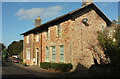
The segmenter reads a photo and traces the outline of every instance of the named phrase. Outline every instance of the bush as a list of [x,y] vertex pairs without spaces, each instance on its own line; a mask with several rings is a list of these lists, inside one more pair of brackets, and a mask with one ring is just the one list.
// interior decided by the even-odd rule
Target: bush
[[21,61],[19,61],[19,64],[23,64],[23,62]]
[[25,63],[21,63],[24,65],[22,66],[27,66],[27,64]]
[[22,61],[24,60],[20,58],[20,61]]
[[46,69],[51,68],[56,70],[56,71],[60,70],[61,71],[65,71],[63,72],[67,71],[70,71],[72,68],[73,67],[72,64],[68,63],[69,64],[61,63],[51,63],[47,62],[43,62],[40,64],[41,68]]

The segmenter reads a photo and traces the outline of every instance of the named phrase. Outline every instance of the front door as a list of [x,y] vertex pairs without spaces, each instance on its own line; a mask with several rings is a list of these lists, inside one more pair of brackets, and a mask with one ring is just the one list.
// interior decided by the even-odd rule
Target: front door
[[36,52],[36,65],[40,64],[39,63],[39,51],[37,47]]

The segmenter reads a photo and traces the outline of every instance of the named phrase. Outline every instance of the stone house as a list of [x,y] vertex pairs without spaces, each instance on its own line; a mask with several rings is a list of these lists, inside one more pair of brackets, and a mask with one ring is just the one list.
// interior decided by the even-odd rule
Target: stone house
[[89,68],[93,63],[94,65],[94,59],[93,61],[94,57],[100,65],[100,59],[105,60],[105,57],[104,52],[98,44],[97,36],[97,32],[99,31],[103,31],[107,26],[110,26],[111,22],[96,6],[94,3],[90,2],[83,2],[83,4],[81,8],[75,10],[56,18],[43,24],[41,24],[41,20],[38,16],[38,19],[35,19],[35,28],[32,29],[21,34],[22,35],[24,36],[23,47],[23,60],[24,64],[26,62],[27,65],[40,65],[41,62],[64,63],[70,63],[73,65],[73,69],[75,69],[78,63],[82,65],[87,68]]

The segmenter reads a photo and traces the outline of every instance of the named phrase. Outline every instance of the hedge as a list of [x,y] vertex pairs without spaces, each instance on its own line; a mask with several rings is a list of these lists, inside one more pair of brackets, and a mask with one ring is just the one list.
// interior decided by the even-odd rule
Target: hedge
[[46,62],[42,62],[41,64],[40,62],[40,67],[44,69],[48,69],[51,68],[56,70],[56,71],[60,70],[58,71],[65,71],[63,72],[68,71],[70,71],[73,67],[71,63],[66,64],[64,63],[54,63]]

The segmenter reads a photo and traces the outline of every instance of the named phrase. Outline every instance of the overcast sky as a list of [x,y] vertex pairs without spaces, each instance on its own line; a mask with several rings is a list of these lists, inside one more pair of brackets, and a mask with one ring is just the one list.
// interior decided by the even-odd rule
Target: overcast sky
[[[80,2],[2,2],[2,42],[6,45],[8,46],[11,42],[21,40],[23,39],[23,35],[22,37],[20,34],[33,28],[34,28],[34,19],[38,17],[36,16],[40,16],[41,20],[42,18],[42,23],[44,23],[52,19],[69,12],[78,8],[80,8],[82,3]],[[95,5],[108,17],[111,21],[115,19],[117,20],[118,16],[118,2],[95,2]]]

